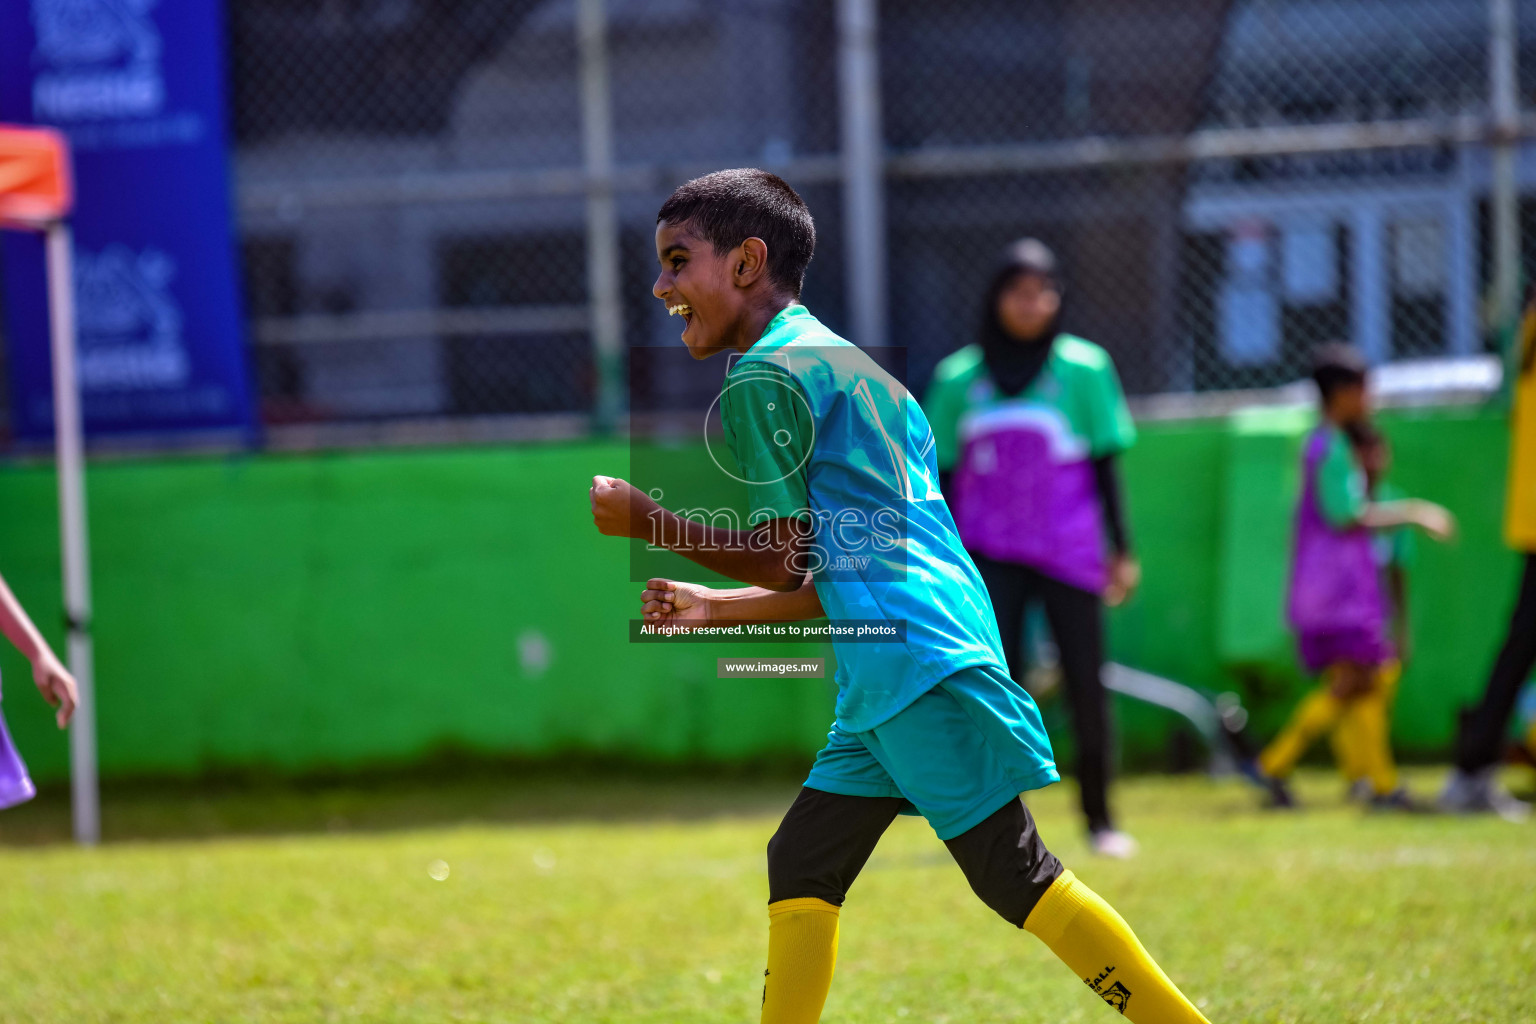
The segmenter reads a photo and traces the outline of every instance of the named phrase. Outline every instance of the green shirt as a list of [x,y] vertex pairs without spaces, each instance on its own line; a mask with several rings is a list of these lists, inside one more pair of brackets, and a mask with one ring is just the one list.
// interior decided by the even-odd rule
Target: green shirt
[[[1368,493],[1367,476],[1356,460],[1353,449],[1342,430],[1333,429],[1328,450],[1319,466],[1317,481],[1319,503],[1324,517],[1331,527],[1342,530],[1355,526],[1371,501],[1389,502],[1407,499],[1407,494],[1389,482],[1379,482],[1374,496]],[[1412,528],[1403,526],[1376,532],[1377,563],[1384,568],[1394,566],[1404,570],[1412,565],[1417,552]]]
[[967,346],[945,358],[937,367],[923,403],[933,428],[939,468],[954,469],[962,448],[962,422],[969,416],[1029,408],[1049,410],[1063,434],[1058,450],[1075,452],[1082,458],[1096,458],[1125,451],[1135,443],[1136,431],[1112,359],[1102,347],[1068,333],[1057,336],[1045,365],[1034,381],[1016,396],[1003,396],[993,387],[980,344]]
[[967,550],[994,560],[1028,566],[1057,581],[1088,592],[1100,592],[1107,580],[1103,498],[1093,466],[1095,460],[1125,451],[1135,442],[1135,428],[1111,358],[1105,350],[1081,338],[1061,333],[1051,340],[1043,364],[1034,379],[1016,394],[1006,396],[997,389],[979,344],[964,348],[941,361],[924,403],[933,425],[938,467],[952,473],[948,489],[958,529]]
[[1327,452],[1318,466],[1316,482],[1320,509],[1329,526],[1337,530],[1347,529],[1355,525],[1363,514],[1368,502],[1366,475],[1356,461],[1353,450],[1344,432],[1336,428],[1330,428]]

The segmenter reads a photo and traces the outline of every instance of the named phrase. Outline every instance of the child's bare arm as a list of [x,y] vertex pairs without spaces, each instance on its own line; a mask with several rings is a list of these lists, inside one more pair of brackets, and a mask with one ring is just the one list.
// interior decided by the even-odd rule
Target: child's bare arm
[[711,571],[736,580],[773,591],[786,592],[797,589],[804,574],[808,530],[792,519],[776,519],[749,530],[730,530],[677,515],[665,509],[646,494],[622,479],[596,476],[589,493],[595,525],[601,534],[642,539],[653,545],[675,551]]
[[57,708],[56,719],[59,728],[65,728],[79,702],[75,680],[54,654],[4,580],[0,577],[0,630],[32,665],[34,681],[46,701]]
[[1423,530],[1435,540],[1444,541],[1454,537],[1456,530],[1455,517],[1446,509],[1434,503],[1418,499],[1403,499],[1386,502],[1373,502],[1365,506],[1357,521],[1359,525],[1372,530],[1394,529],[1403,526],[1414,526]]
[[650,579],[641,596],[643,617],[649,622],[688,623],[798,621],[822,617],[824,612],[808,573],[794,591],[773,591],[758,587],[731,589],[717,589],[661,578]]

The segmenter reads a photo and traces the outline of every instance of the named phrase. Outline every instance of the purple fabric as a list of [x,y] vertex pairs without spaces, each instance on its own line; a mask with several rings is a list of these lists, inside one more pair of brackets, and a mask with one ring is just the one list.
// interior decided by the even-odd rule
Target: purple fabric
[[1361,527],[1337,530],[1325,520],[1318,495],[1318,473],[1331,441],[1330,427],[1324,425],[1309,436],[1304,453],[1303,492],[1297,509],[1287,617],[1297,636],[1301,658],[1308,672],[1317,672],[1333,663],[1347,660],[1376,666],[1395,657],[1389,634],[1390,615],[1375,556],[1371,532]]
[[1058,462],[1053,454],[1051,440],[1045,432],[1025,426],[1012,426],[970,438],[964,445],[955,476],[953,510],[964,547],[996,560],[1030,566],[1068,585],[1096,593],[1107,583],[1102,517],[1091,461],[1087,457]]
[[1313,674],[1320,673],[1329,666],[1343,662],[1353,662],[1366,665],[1379,666],[1391,660],[1394,656],[1391,643],[1379,634],[1366,631],[1299,633],[1297,640],[1300,657],[1307,671]]
[[35,796],[36,790],[12,741],[2,715],[0,715],[0,810],[24,802]]

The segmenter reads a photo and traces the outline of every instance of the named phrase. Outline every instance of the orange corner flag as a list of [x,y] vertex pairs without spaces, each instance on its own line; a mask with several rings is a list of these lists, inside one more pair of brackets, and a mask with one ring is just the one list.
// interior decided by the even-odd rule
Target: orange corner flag
[[64,217],[72,206],[72,188],[68,169],[67,144],[61,134],[50,129],[0,125],[0,225],[32,227]]

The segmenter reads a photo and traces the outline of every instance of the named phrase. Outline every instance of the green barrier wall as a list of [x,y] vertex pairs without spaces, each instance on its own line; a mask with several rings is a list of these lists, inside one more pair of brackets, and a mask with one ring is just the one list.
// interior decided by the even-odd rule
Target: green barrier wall
[[[516,448],[97,463],[88,475],[95,589],[101,766],[105,775],[190,775],[228,767],[293,772],[404,760],[444,748],[538,758],[573,751],[661,761],[727,760],[813,752],[831,716],[831,681],[716,680],[714,658],[726,654],[817,655],[816,646],[630,645],[625,624],[637,606],[623,544],[592,532],[585,493],[592,472],[625,473],[629,454],[621,444],[586,443]],[[1243,688],[1268,729],[1300,686],[1278,616],[1297,431],[1204,420],[1147,425],[1126,466],[1133,528],[1147,577],[1139,598],[1111,619],[1111,647],[1122,661],[1211,689]],[[1503,420],[1485,412],[1438,412],[1388,418],[1402,486],[1452,506],[1465,530],[1454,547],[1424,546],[1414,584],[1418,655],[1404,683],[1395,730],[1400,747],[1431,754],[1447,744],[1454,707],[1480,687],[1514,587],[1515,558],[1498,544],[1505,444]],[[57,642],[58,565],[53,476],[45,467],[0,467],[0,569]],[[39,779],[59,779],[67,771],[67,745],[32,688],[25,665],[8,647],[0,656],[7,718],[21,750]],[[1162,750],[1171,722],[1162,712],[1121,704],[1127,754],[1145,758]]]
[[[596,536],[586,501],[592,471],[622,472],[628,456],[621,445],[555,445],[523,448],[94,465],[89,479],[95,584],[101,766],[104,774],[191,774],[210,768],[256,766],[291,771],[409,758],[448,745],[473,751],[540,756],[573,749],[663,760],[721,758],[812,749],[826,731],[830,681],[716,681],[716,647],[630,646],[625,621],[638,607],[621,542]],[[40,611],[59,607],[52,474],[35,468],[0,472],[0,506],[9,512],[0,542],[0,565],[29,607]],[[7,714],[20,747],[39,778],[58,777],[68,754],[12,651],[3,659]],[[775,647],[772,653],[806,654],[806,648]]]

